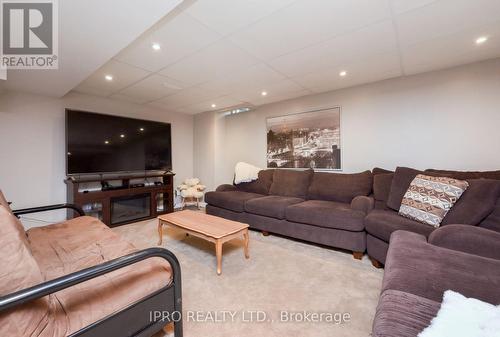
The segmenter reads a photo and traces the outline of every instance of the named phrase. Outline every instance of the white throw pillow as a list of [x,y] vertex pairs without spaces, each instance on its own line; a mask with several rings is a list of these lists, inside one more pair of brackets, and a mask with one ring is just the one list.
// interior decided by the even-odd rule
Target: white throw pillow
[[500,337],[500,306],[496,306],[473,298],[467,298],[460,294],[451,290],[447,290],[444,294],[442,303],[439,311],[436,317],[432,320],[431,324],[418,335],[418,337]]
[[235,167],[235,178],[234,180],[235,184],[239,184],[245,182],[250,182],[258,179],[258,174],[261,169],[257,167],[247,163],[243,162],[238,162]]

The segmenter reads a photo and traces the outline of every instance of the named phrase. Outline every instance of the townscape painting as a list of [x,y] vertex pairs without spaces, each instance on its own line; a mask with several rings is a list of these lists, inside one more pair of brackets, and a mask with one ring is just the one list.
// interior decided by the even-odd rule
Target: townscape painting
[[270,168],[310,168],[324,170],[341,170],[341,148],[340,107],[333,108],[301,113],[269,118],[267,120],[267,166]]

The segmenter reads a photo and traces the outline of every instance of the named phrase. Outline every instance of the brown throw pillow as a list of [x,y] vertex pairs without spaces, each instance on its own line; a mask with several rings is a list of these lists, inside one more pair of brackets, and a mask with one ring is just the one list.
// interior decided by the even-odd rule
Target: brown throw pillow
[[442,221],[442,225],[453,224],[460,224],[477,225],[480,223],[492,213],[500,196],[500,180],[484,179],[468,179],[469,186],[466,191]]
[[257,180],[250,182],[236,184],[237,189],[244,192],[255,193],[267,195],[273,180],[274,169],[268,169],[259,171]]
[[424,172],[415,169],[404,167],[397,167],[393,176],[391,184],[390,191],[387,201],[387,206],[397,212],[400,208],[402,200],[410,184],[413,180],[418,174],[423,174]]
[[399,212],[400,215],[422,223],[430,225],[438,228],[448,212],[458,200],[469,186],[468,182],[466,181],[443,177],[435,177],[418,174],[413,180],[403,198]]

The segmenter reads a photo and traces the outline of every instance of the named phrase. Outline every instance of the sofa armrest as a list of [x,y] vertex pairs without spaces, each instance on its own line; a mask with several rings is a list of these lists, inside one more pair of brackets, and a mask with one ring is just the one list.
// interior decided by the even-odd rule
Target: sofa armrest
[[216,190],[218,192],[229,191],[233,191],[237,190],[236,186],[228,184],[224,184],[219,186],[218,186]]
[[409,242],[412,241],[418,241],[427,244],[427,239],[424,235],[408,231],[402,230],[397,230],[391,234],[390,238],[390,242],[392,242],[392,240],[405,241]]
[[21,215],[28,214],[43,212],[54,210],[63,209],[71,209],[73,210],[81,216],[84,216],[85,214],[81,207],[78,206],[74,204],[56,204],[58,205],[53,205],[45,206],[30,208],[15,210],[12,211],[15,216],[18,217]]
[[432,232],[429,237],[428,242],[436,246],[489,258],[498,259],[500,260],[500,233],[490,230],[469,225],[446,225]]
[[374,208],[374,198],[366,196],[356,196],[351,202],[351,209],[358,211],[361,211],[367,214]]

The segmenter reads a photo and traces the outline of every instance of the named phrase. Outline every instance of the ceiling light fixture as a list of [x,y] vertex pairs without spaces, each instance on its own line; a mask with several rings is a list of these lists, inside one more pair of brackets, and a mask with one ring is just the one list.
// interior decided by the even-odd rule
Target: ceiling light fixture
[[339,76],[344,77],[348,74],[347,73],[346,71],[341,71],[339,74]]
[[476,44],[479,45],[485,43],[488,39],[488,37],[486,36],[480,36],[482,37],[478,37],[475,41]]
[[139,127],[139,131],[141,131],[141,132],[145,130],[142,126],[140,129]]
[[252,109],[249,107],[240,107],[242,108],[237,108],[230,110],[224,112],[223,114],[227,116],[227,115],[231,115],[238,114],[244,112],[250,111]]
[[120,134],[120,138],[125,138],[125,134]]
[[104,141],[105,144],[109,144],[109,141],[107,140]]
[[267,92],[266,91],[262,91],[261,94],[263,96],[267,96]]
[[156,51],[159,51],[161,49],[161,45],[158,43],[153,43],[152,45],[152,49]]
[[105,79],[108,81],[112,81],[113,80],[113,76],[111,75],[105,75]]
[[217,107],[216,104],[211,104],[212,109],[213,108],[216,108]]

